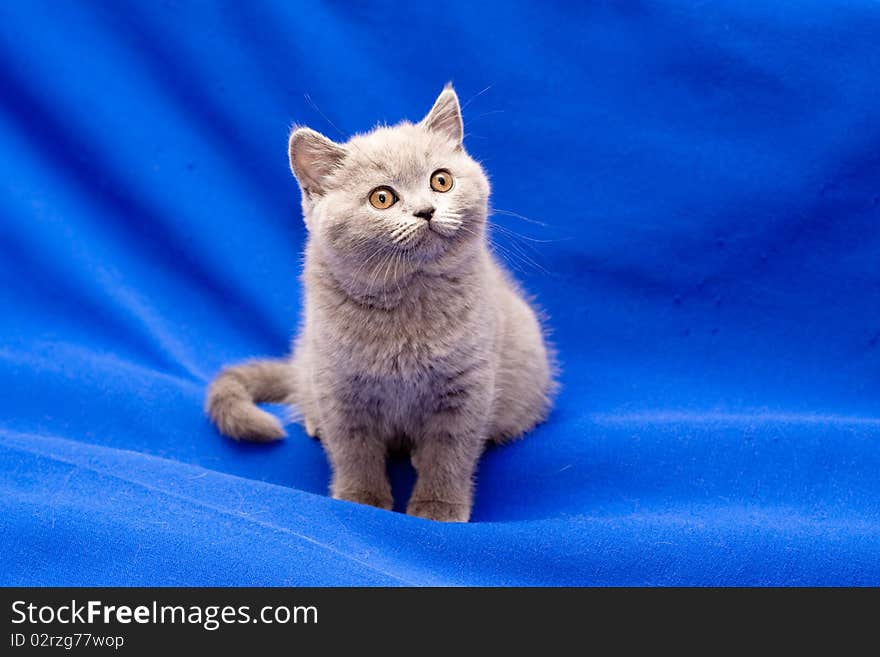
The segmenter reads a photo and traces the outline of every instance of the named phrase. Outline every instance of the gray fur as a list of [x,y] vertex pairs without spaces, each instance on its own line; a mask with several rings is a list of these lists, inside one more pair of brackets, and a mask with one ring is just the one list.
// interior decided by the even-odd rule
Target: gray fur
[[[535,312],[489,250],[486,235],[489,184],[484,171],[464,150],[460,107],[454,90],[448,84],[424,121],[380,128],[340,145],[307,128],[294,129],[290,141],[290,165],[301,187],[303,213],[309,233],[303,278],[305,293],[304,322],[288,362],[252,362],[224,370],[211,386],[206,408],[222,433],[246,440],[273,440],[284,435],[278,420],[256,407],[254,401],[281,401],[298,407],[310,435],[319,435],[333,468],[331,491],[333,497],[390,509],[393,503],[385,467],[389,448],[409,449],[418,478],[406,512],[443,522],[469,520],[476,464],[486,444],[518,437],[546,417],[554,387],[552,361]],[[372,190],[384,184],[394,189],[399,201],[388,209],[378,210],[367,201]],[[454,178],[453,188],[445,193],[433,191],[428,181],[436,169],[447,169]],[[430,221],[412,214],[425,208],[435,208]]]

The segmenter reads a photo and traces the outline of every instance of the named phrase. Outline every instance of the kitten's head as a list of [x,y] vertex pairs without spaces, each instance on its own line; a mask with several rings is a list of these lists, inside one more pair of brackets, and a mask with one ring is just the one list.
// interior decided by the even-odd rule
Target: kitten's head
[[412,268],[437,263],[452,254],[462,254],[483,241],[489,191],[488,181],[480,165],[467,154],[463,146],[463,127],[458,99],[451,85],[447,85],[426,117],[416,125],[406,122],[390,127],[379,127],[367,134],[355,136],[342,145],[306,127],[292,131],[289,144],[290,165],[302,191],[304,217],[311,236],[333,260],[334,267],[343,267],[364,277],[371,277],[377,267],[393,258],[396,266]]

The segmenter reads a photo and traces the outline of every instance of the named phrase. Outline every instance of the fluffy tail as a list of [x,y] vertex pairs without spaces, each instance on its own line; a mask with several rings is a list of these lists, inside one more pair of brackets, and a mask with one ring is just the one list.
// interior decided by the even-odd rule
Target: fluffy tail
[[260,442],[266,442],[282,438],[286,435],[279,419],[255,406],[257,402],[283,402],[293,393],[294,373],[291,362],[286,360],[262,360],[249,362],[226,368],[220,372],[209,388],[205,408],[208,415],[222,433],[232,438]]

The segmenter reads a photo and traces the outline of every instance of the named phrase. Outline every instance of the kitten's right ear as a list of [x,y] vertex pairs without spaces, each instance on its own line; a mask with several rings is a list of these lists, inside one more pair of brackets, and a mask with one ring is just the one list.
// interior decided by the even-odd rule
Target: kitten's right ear
[[322,195],[326,190],[326,184],[328,179],[340,164],[347,154],[347,149],[317,132],[308,128],[295,128],[290,135],[289,144],[289,154],[291,170],[303,190],[311,194]]

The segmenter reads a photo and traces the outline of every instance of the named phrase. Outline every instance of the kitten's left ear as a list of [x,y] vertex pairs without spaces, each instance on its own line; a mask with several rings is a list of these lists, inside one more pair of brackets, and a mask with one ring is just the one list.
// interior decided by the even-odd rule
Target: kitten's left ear
[[438,97],[429,113],[419,124],[429,130],[442,134],[454,141],[457,147],[461,147],[463,139],[463,124],[458,97],[451,84],[448,82]]

